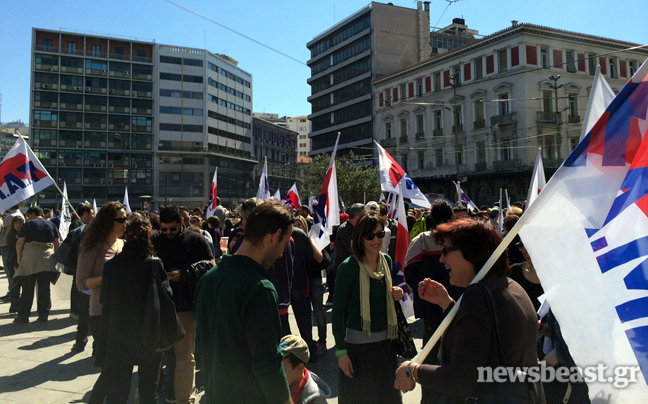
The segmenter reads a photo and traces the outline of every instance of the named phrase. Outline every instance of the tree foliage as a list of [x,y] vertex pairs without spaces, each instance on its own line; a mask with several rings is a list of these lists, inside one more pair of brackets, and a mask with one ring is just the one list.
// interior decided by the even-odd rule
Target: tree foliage
[[[362,156],[356,156],[352,152],[343,156],[336,156],[335,161],[339,196],[347,207],[354,203],[363,203],[365,191],[366,193],[366,201],[376,201],[380,199],[381,189],[378,168],[364,165],[366,159]],[[326,172],[330,159],[329,155],[323,154],[314,157],[308,167],[308,173],[303,184],[303,198],[307,201],[307,195],[319,196]]]

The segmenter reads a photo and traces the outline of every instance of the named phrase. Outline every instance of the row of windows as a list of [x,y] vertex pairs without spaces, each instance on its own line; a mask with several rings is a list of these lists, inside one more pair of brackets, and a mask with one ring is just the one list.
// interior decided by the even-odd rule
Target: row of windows
[[370,13],[369,13],[358,18],[345,27],[333,33],[332,37],[323,39],[323,40],[315,44],[311,49],[311,58],[316,56],[321,53],[355,35],[371,26],[371,20]]
[[335,71],[330,75],[319,79],[311,83],[311,94],[316,94],[336,85],[343,83],[356,77],[371,71],[371,58],[369,57],[360,61]]
[[251,139],[249,137],[243,136],[227,131],[208,126],[208,133],[226,138],[232,139],[238,141],[249,144],[251,143]]
[[103,124],[107,122],[111,124],[117,124],[121,123],[126,124],[130,121],[133,126],[141,126],[152,127],[152,117],[142,116],[116,115],[111,114],[109,115],[90,113],[62,112],[34,110],[34,119],[38,121],[37,125],[42,125],[43,122],[55,122],[57,121],[73,123],[80,123],[84,120],[86,124],[96,123]]
[[159,91],[160,96],[176,98],[194,99],[198,99],[203,100],[203,93],[201,92],[183,91],[177,90],[163,89]]
[[251,124],[247,122],[242,121],[210,110],[208,110],[208,116],[217,120],[228,123],[245,128],[245,129],[249,129],[251,128]]
[[94,132],[86,131],[82,132],[78,131],[68,131],[52,129],[34,129],[32,135],[33,143],[35,147],[57,146],[57,140],[59,147],[77,147],[82,146],[87,148],[116,149],[151,150],[152,146],[152,134],[146,134],[111,132]]
[[311,101],[313,113],[320,111],[333,106],[341,104],[367,94],[371,94],[371,83],[369,77],[367,79],[345,86],[338,90],[329,94],[323,96]]
[[[102,52],[102,48],[101,44],[92,44],[90,55],[96,57],[106,57],[106,54]],[[59,51],[54,49],[52,39],[42,39],[42,50],[48,52]],[[67,45],[66,49],[68,54],[79,54],[77,42],[73,41],[67,41]],[[114,49],[114,54],[110,55],[112,58],[119,59],[124,59],[125,51],[125,47],[115,46]],[[142,49],[136,49],[136,57],[132,58],[139,61],[147,61],[146,55],[146,51]]]
[[182,58],[165,56],[160,55],[160,63],[178,64],[179,65],[183,64],[186,66],[190,66],[203,67],[203,61],[199,59]]
[[222,68],[215,65],[210,62],[208,62],[208,68],[230,79],[235,81],[240,84],[245,85],[243,86],[250,88],[252,84],[248,81]]
[[[62,74],[63,75],[36,72],[34,80],[37,88],[48,88],[42,85],[58,85],[60,80],[60,85],[72,86],[69,88],[60,88],[64,91],[83,91],[82,87],[90,87],[101,89],[111,88],[112,89],[117,87],[126,89],[131,88],[135,91],[152,92],[152,83],[146,82],[101,78],[85,76],[70,75]],[[75,87],[80,87],[82,88],[73,88]]]
[[[122,109],[111,109],[110,112],[130,112],[123,109],[124,108],[130,109],[132,103],[132,109],[151,109],[153,104],[153,100],[141,99],[135,99],[120,97],[113,97],[97,96],[85,94],[67,93],[60,93],[45,91],[34,91],[34,102],[41,104],[36,107],[46,108],[49,106],[56,106],[52,103],[58,103],[60,98],[60,103],[59,107],[62,109],[74,109],[78,110],[82,109],[84,104],[92,107],[96,106],[101,107],[106,107],[101,109],[103,111],[107,110],[108,106],[113,107],[118,107]],[[86,110],[95,111],[97,109],[86,107]]]
[[203,77],[201,76],[188,75],[184,75],[172,73],[168,73],[160,72],[160,79],[163,80],[179,81],[188,82],[199,83],[203,83]]
[[[152,75],[152,66],[126,63],[120,62],[109,62],[91,59],[86,59],[75,57],[70,57],[60,56],[60,62],[61,72],[73,72],[80,73],[85,66],[86,70],[91,70],[108,71],[127,75],[132,73],[132,78],[146,79],[145,75]],[[36,70],[44,70],[53,68],[58,71],[59,63],[59,55],[35,54],[35,60]],[[90,74],[97,74],[90,72],[86,72]]]
[[271,142],[278,146],[295,148],[296,143],[296,139],[283,133],[277,132],[271,129],[267,129],[261,126],[254,128],[254,139],[259,142],[271,143]]
[[320,117],[312,119],[313,131],[316,131],[358,119],[372,115],[372,104],[371,99],[363,102],[335,111]]
[[[312,150],[327,149],[327,148],[332,149],[339,133],[342,140],[343,138],[345,143],[349,143],[364,140],[371,140],[373,131],[371,122],[366,122],[361,124],[341,129],[337,131],[319,135],[311,139],[312,143]],[[358,150],[358,154],[362,153],[362,150]]]
[[223,83],[217,82],[219,81],[214,80],[210,77],[208,77],[208,84],[213,87],[217,88],[228,93],[237,97],[241,98],[246,101],[251,101],[251,97],[249,95],[235,89],[227,86]]
[[178,124],[164,123],[160,123],[159,130],[163,131],[188,132],[204,132],[204,128],[203,125],[193,125],[183,124],[185,125]]
[[251,110],[238,105],[219,98],[210,94],[208,94],[208,100],[214,103],[228,108],[236,111],[241,112],[247,115],[251,115]]
[[160,106],[160,113],[171,114],[177,114],[199,116],[203,116],[203,109],[195,108],[186,108],[166,106]]

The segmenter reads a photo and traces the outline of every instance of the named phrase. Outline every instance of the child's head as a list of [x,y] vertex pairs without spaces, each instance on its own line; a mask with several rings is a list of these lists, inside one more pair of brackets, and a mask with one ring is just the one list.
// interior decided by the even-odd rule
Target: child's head
[[281,340],[280,344],[283,356],[283,365],[289,386],[292,386],[297,383],[297,384],[303,379],[305,364],[309,362],[310,354],[309,349],[307,344],[301,337],[293,335],[286,335]]

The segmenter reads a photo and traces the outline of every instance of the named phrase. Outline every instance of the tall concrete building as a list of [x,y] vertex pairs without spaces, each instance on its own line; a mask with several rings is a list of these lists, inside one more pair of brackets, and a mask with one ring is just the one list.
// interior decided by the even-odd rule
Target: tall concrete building
[[311,70],[311,76],[308,80],[312,93],[308,99],[313,109],[308,118],[312,122],[311,142],[311,155],[332,151],[337,135],[341,134],[338,152],[343,154],[351,150],[356,154],[372,156],[373,127],[375,116],[372,104],[373,94],[372,80],[396,72],[430,57],[429,2],[418,2],[416,9],[403,8],[390,4],[372,3],[317,36],[307,44],[312,56],[307,63]]
[[[125,186],[129,186],[131,208],[140,208],[140,196],[149,196],[155,209],[164,202],[196,206],[206,204],[213,170],[219,166],[219,195],[224,202],[243,196],[251,181],[252,168],[255,163],[251,153],[252,78],[230,58],[203,50],[115,38],[40,29],[32,29],[32,73],[30,103],[31,135],[30,142],[37,155],[60,186],[65,180],[71,202],[96,199],[98,203],[123,198]],[[42,205],[54,205],[60,199],[52,187],[39,194]]]
[[[284,196],[295,181],[297,168],[296,161],[296,146],[298,134],[286,127],[284,119],[280,119],[274,114],[256,114],[253,118],[253,143],[254,151],[257,161],[254,172],[254,196],[255,196],[264,164],[265,158],[267,158],[268,178],[271,194],[275,193],[278,188],[282,197]],[[264,119],[256,116],[262,116],[269,119]]]
[[597,64],[614,92],[618,93],[648,55],[647,49],[633,49],[637,44],[513,21],[512,25],[500,31],[435,56],[423,63],[375,80],[374,133],[378,133],[377,139],[408,173],[424,193],[445,194],[450,200],[457,197],[452,181],[459,177],[469,197],[478,205],[490,204],[499,199],[499,189],[506,189],[512,201],[526,199],[537,150],[541,148],[547,177],[555,171],[578,143]]

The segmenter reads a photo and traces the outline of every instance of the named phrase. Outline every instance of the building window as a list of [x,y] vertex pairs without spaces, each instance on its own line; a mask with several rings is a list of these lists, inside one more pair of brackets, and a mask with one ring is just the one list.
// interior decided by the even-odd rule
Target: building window
[[618,72],[616,58],[612,57],[610,57],[608,61],[609,65],[610,78],[615,78],[615,79],[619,77]]
[[596,71],[597,63],[597,58],[595,54],[591,53],[589,53],[587,57],[588,59],[588,71],[589,75],[594,76]]
[[569,117],[573,118],[569,120],[572,122],[574,117],[578,116],[578,95],[576,94],[570,94],[568,95]]
[[436,167],[440,167],[442,166],[444,161],[443,156],[443,150],[441,149],[435,149],[435,159]]
[[634,76],[635,73],[637,69],[637,62],[634,60],[630,60],[629,63],[629,71],[630,77]]
[[406,86],[405,84],[401,84],[399,90],[399,99],[401,102],[405,100],[407,97],[406,90]]
[[462,106],[460,105],[454,105],[453,112],[453,120],[454,124],[453,133],[462,132],[463,130],[463,121]]
[[434,135],[437,136],[441,136],[442,134],[442,127],[443,129],[442,122],[442,110],[435,110],[434,113],[435,128]]
[[503,49],[498,51],[499,71],[500,73],[508,71],[507,70],[508,65],[507,54],[507,49]]
[[146,54],[145,50],[142,50],[138,49],[136,53],[137,55],[137,60],[140,61],[146,61]]
[[482,164],[486,163],[486,157],[485,142],[481,141],[477,143],[477,163],[481,163]]
[[507,93],[502,93],[498,95],[499,103],[499,112],[500,116],[505,116],[509,115],[510,111],[509,98],[509,94]]
[[567,50],[566,53],[566,68],[568,72],[572,73],[576,73],[577,71],[575,61],[575,54],[574,50]]
[[423,95],[423,80],[422,78],[418,78],[416,81],[417,94],[415,94],[419,97]]
[[390,122],[386,122],[385,125],[385,129],[386,139],[391,139],[393,138],[392,131],[392,123]]
[[541,46],[540,50],[541,60],[541,67],[544,68],[549,68],[550,66],[549,53],[549,48],[545,46]]
[[418,163],[419,169],[424,169],[425,167],[425,152],[421,151],[419,151],[418,154]]
[[464,147],[462,144],[458,144],[455,153],[455,157],[457,160],[458,164],[463,165],[465,164],[465,160]]
[[423,136],[424,132],[425,132],[424,127],[424,115],[422,114],[418,114],[420,115],[416,115],[416,130],[417,136]]
[[408,119],[404,118],[400,120],[400,129],[401,139],[407,139],[407,120]]
[[501,141],[500,156],[500,160],[503,161],[509,161],[513,160],[513,156],[511,138],[507,137],[503,137]]
[[43,51],[53,52],[53,43],[52,39],[43,39],[42,43]]
[[483,78],[483,70],[482,59],[481,57],[476,59],[475,60],[474,65],[475,63],[475,79],[478,80]]
[[116,59],[123,59],[124,57],[124,48],[122,47],[115,47],[114,52],[115,50],[115,55],[114,55]]
[[474,129],[480,129],[485,127],[484,108],[484,99],[479,99],[474,101],[473,105],[474,111]]
[[401,167],[402,167],[404,171],[408,171],[408,156],[407,154],[403,154],[402,156],[401,154]]
[[441,72],[435,72],[434,75],[434,92],[440,91],[441,89]]
[[384,96],[385,104],[388,105],[391,103],[391,92],[389,89],[384,92]]
[[67,50],[68,54],[76,54],[77,52],[77,43],[75,42],[67,42]]
[[546,91],[542,91],[542,108],[543,120],[548,121],[553,120],[553,96],[552,91],[544,90]]
[[97,57],[101,57],[101,45],[91,45],[91,55]]
[[459,64],[458,64],[452,67],[452,84],[453,86],[457,86],[461,85],[461,68]]
[[547,135],[543,137],[543,145],[542,149],[544,156],[544,158],[552,160],[556,159],[557,152],[556,143],[556,139],[554,135]]

